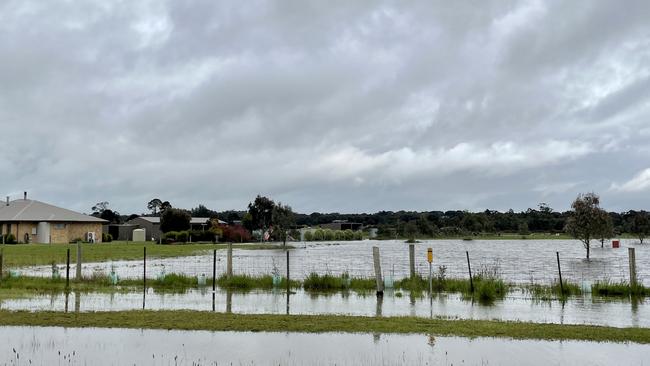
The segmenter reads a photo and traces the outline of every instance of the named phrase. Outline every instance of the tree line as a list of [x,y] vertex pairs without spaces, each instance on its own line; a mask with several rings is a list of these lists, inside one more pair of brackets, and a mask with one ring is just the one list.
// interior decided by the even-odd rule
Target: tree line
[[[182,231],[182,227],[189,226],[189,217],[203,217],[222,220],[230,224],[237,223],[246,230],[246,236],[240,228],[235,235],[249,238],[251,233],[256,232],[261,236],[268,235],[268,239],[286,241],[288,237],[295,237],[297,233],[291,231],[303,227],[315,227],[338,220],[360,223],[365,227],[376,227],[379,238],[427,238],[509,233],[525,235],[532,233],[569,233],[575,237],[578,233],[575,218],[576,213],[585,207],[592,207],[587,216],[597,218],[598,222],[592,224],[591,233],[598,227],[598,231],[589,240],[601,240],[601,246],[605,239],[626,233],[637,236],[641,242],[650,234],[650,214],[642,210],[632,210],[624,212],[608,212],[599,207],[599,197],[592,193],[579,196],[573,203],[571,210],[562,212],[553,210],[548,204],[541,203],[535,208],[530,208],[524,211],[516,212],[512,209],[504,212],[489,210],[474,212],[457,210],[441,211],[381,211],[374,213],[344,214],[338,213],[295,213],[290,206],[275,202],[270,198],[259,195],[249,204],[247,210],[214,211],[203,205],[187,210],[175,208],[167,201],[155,198],[148,202],[149,216],[161,216],[161,222],[180,222],[180,224],[163,224],[163,231]],[[92,207],[94,215],[116,223],[124,222],[138,215],[122,216],[108,208],[108,202],[100,202]]]

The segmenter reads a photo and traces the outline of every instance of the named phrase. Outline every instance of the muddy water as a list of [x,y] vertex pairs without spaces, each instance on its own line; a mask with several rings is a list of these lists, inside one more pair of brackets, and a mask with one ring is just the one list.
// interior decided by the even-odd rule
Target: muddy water
[[[348,294],[314,295],[299,291],[290,296],[288,305],[285,291],[255,291],[248,293],[229,292],[218,290],[214,298],[214,310],[220,312],[282,314],[333,314],[373,316],[405,316],[513,320],[565,324],[588,324],[621,327],[650,327],[650,307],[647,302],[609,301],[587,297],[574,297],[563,304],[559,301],[545,302],[534,302],[522,294],[514,294],[489,306],[464,300],[458,294],[440,294],[431,299],[410,297],[408,293],[395,293],[388,291],[380,301],[372,294],[360,295],[353,292]],[[145,309],[162,310],[187,309],[213,311],[212,291],[195,289],[183,294],[158,294],[150,289],[145,298],[142,293],[71,293],[67,298],[64,294],[44,295],[31,298],[0,301],[0,309],[39,311],[47,310],[60,311],[97,311],[142,309],[144,300]]]
[[[464,278],[468,276],[466,253],[468,251],[474,274],[485,270],[495,271],[508,282],[523,283],[550,283],[558,278],[556,252],[560,252],[560,261],[564,279],[578,283],[590,283],[598,280],[627,281],[629,277],[627,246],[636,248],[637,271],[639,280],[650,287],[650,245],[641,245],[632,240],[624,240],[620,249],[593,247],[590,261],[585,260],[585,250],[577,240],[491,240],[487,241],[435,240],[416,244],[416,271],[426,276],[429,270],[426,260],[426,247],[432,247],[434,251],[434,273],[441,265],[446,267],[448,277]],[[371,277],[373,273],[372,260],[372,246],[380,246],[382,270],[385,276],[391,276],[397,279],[409,276],[408,245],[400,241],[374,241],[367,240],[350,242],[293,243],[299,247],[291,251],[290,269],[292,278],[304,278],[309,272],[340,274],[346,272],[354,276]],[[279,250],[234,250],[234,272],[244,274],[270,274],[275,270],[284,275],[286,269],[286,251]],[[153,277],[170,272],[210,276],[212,272],[212,254],[206,252],[205,256],[184,257],[160,259],[149,258],[147,262],[147,276]],[[83,270],[85,276],[97,272],[107,274],[113,268],[120,277],[139,278],[143,276],[143,261],[116,261],[105,263],[85,263]],[[20,273],[35,275],[50,276],[52,271],[49,265],[20,269]],[[218,251],[217,274],[225,273],[225,251]],[[65,272],[61,266],[61,273]]]
[[625,344],[566,341],[562,342],[487,338],[439,337],[424,335],[351,334],[333,333],[310,334],[306,333],[224,332],[148,330],[15,327],[0,327],[0,365],[181,365],[404,365],[642,365],[650,351],[650,346],[631,343]]

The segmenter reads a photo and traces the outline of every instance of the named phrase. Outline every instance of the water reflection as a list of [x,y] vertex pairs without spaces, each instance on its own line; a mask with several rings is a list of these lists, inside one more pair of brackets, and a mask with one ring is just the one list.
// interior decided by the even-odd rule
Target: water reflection
[[121,329],[38,327],[0,327],[0,364],[16,365],[21,364],[53,365],[66,364],[112,365],[116,364],[193,365],[231,364],[238,365],[302,365],[306,364],[371,365],[525,365],[634,365],[641,364],[650,352],[650,346],[631,343],[596,343],[592,342],[516,340],[500,338],[472,338],[420,335],[325,333],[315,334],[307,333],[229,332],[147,330]]

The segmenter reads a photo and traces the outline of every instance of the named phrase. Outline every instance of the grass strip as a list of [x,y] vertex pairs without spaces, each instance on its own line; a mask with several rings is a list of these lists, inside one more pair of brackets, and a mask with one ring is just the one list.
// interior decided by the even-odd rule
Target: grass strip
[[[147,246],[147,258],[165,258],[185,256],[205,255],[208,251],[227,248],[227,244],[177,244],[161,245],[153,243],[115,242],[110,243],[82,244],[83,262],[104,262],[114,260],[143,260],[143,247]],[[77,244],[18,244],[16,245],[0,245],[4,253],[4,268],[50,264],[66,264],[66,251],[70,248],[71,256],[71,263],[75,263]],[[253,250],[262,249],[286,249],[275,244],[233,244],[233,248]],[[289,249],[294,248],[288,245]]]
[[0,326],[41,326],[162,329],[224,331],[310,332],[417,333],[444,336],[485,337],[501,337],[517,339],[556,340],[576,340],[606,342],[623,342],[650,343],[650,328],[620,328],[584,325],[567,325],[501,321],[432,319],[412,317],[369,317],[326,315],[281,315],[233,314],[196,311],[129,311],[80,313],[9,311],[0,311]]

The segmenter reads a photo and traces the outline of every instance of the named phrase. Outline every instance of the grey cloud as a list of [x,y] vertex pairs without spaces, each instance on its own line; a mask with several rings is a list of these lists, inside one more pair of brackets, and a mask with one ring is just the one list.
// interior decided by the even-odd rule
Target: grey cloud
[[5,191],[13,195],[29,188],[33,197],[85,211],[96,201],[108,200],[118,212],[143,212],[150,198],[159,197],[188,208],[202,203],[216,209],[242,208],[258,193],[268,194],[303,211],[372,211],[384,209],[525,209],[543,201],[563,210],[578,192],[597,190],[613,209],[645,208],[650,201],[641,191],[609,189],[616,183],[622,187],[647,167],[648,156],[646,127],[650,112],[647,93],[650,32],[647,2],[517,2],[489,1],[473,4],[458,2],[321,2],[317,1],[185,2],[50,2],[10,1],[0,4],[0,125],[4,143],[0,145]]

